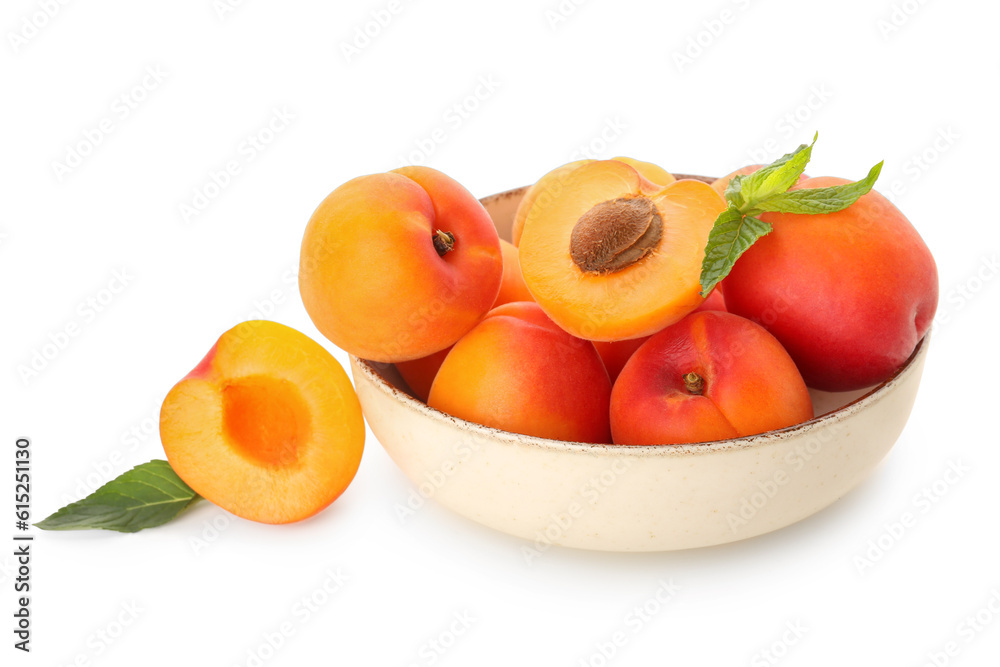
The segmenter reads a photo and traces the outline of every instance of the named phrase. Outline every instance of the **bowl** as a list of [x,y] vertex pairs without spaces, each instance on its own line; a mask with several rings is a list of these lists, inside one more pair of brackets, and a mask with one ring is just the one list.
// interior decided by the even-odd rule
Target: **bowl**
[[[539,551],[554,545],[603,551],[666,551],[716,545],[757,536],[793,524],[832,504],[867,478],[896,442],[912,410],[930,341],[925,335],[905,365],[886,381],[866,390],[841,393],[813,392],[815,418],[785,429],[747,437],[690,445],[632,446],[566,442],[516,434],[461,420],[427,406],[412,395],[394,366],[350,357],[358,396],[373,434],[416,487],[415,492],[479,523],[532,542]],[[482,198],[502,238],[509,239],[513,215],[526,187]]]

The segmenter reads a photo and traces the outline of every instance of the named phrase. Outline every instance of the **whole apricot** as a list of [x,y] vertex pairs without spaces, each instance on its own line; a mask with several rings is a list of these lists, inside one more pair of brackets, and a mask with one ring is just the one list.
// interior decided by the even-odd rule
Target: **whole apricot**
[[400,168],[392,172],[359,177],[340,186],[321,203],[307,225],[301,248],[299,284],[303,302],[316,327],[334,344],[359,357],[382,362],[393,362],[421,358],[450,346],[476,324],[491,307],[499,292],[503,268],[499,238],[490,217],[477,199],[455,181],[434,169],[417,166]]
[[611,382],[593,343],[572,336],[553,323],[535,302],[513,302],[494,309],[453,347],[442,363],[431,386],[428,405],[458,418],[516,433],[568,441],[603,443],[611,441],[608,417]]
[[635,445],[698,443],[751,435],[794,425],[812,418],[813,410],[810,395],[794,363],[778,341],[762,327],[746,319],[724,312],[705,311],[692,314],[651,337],[629,359],[614,385],[610,407],[611,425],[614,443]]
[[[737,262],[725,280],[725,299],[729,310],[762,324],[781,342],[797,364],[808,385],[825,391],[846,391],[866,387],[885,380],[907,360],[932,323],[938,300],[938,279],[935,261],[918,232],[892,203],[873,190],[842,211],[818,215],[765,213],[760,217],[773,225],[773,231],[756,242]],[[844,178],[820,177],[804,180],[792,189],[820,188],[849,183]]]

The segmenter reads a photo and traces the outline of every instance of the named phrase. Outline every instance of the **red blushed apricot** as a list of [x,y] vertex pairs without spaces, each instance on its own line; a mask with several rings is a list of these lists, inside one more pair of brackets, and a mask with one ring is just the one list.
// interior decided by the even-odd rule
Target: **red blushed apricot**
[[627,362],[635,352],[650,336],[640,337],[641,338],[617,341],[594,341],[594,345],[600,355],[613,385],[616,380]]
[[[577,168],[595,161],[591,158],[568,163],[549,172],[540,179],[528,189],[520,202],[516,211],[511,233],[513,245],[518,247],[524,224],[530,210],[536,201],[540,201],[543,206],[547,205],[553,197],[562,191],[565,178]],[[645,178],[651,182],[664,187],[676,180],[674,176],[655,164],[626,157],[615,157],[614,160],[628,164],[634,168]]]
[[439,369],[431,388],[428,405],[459,418],[511,432],[566,441],[605,443],[610,441],[608,414],[611,386],[607,372],[593,344],[570,335],[554,324],[534,302],[514,302],[496,308],[452,348]]
[[691,315],[653,336],[635,352],[622,371],[613,388],[610,411],[614,443],[633,445],[696,443],[750,435],[790,426],[812,418],[813,410],[809,393],[794,363],[778,341],[759,325],[737,316],[721,312],[699,312]]
[[336,360],[316,342],[289,327],[267,321],[245,322],[223,334],[200,364],[168,393],[160,413],[160,436],[170,465],[182,479],[200,495],[236,515],[256,521],[276,524],[293,522],[312,516],[333,502],[350,484],[359,466],[366,434],[360,406],[350,381]]
[[[595,346],[599,353],[613,383],[614,383],[627,362],[639,347],[651,337],[646,336],[635,339],[605,342],[601,341],[594,341]],[[726,312],[725,301],[721,290],[718,285],[710,294],[701,305],[692,312],[711,311],[717,311]]]
[[706,241],[717,217],[727,207],[723,199],[704,182],[683,179],[662,187],[652,183],[626,163],[611,160],[588,163],[566,176],[563,189],[548,205],[535,204],[528,215],[519,249],[523,279],[537,302],[560,327],[581,338],[599,341],[631,339],[655,333],[697,308],[703,302],[699,280]]
[[422,358],[403,362],[397,362],[395,365],[400,374],[417,397],[426,403],[428,398],[433,381],[440,367],[451,348],[450,347]]
[[320,204],[308,224],[301,247],[299,282],[303,302],[316,327],[332,342],[353,355],[378,361],[393,362],[420,358],[448,347],[475,325],[490,308],[499,292],[502,274],[502,257],[497,232],[484,208],[467,190],[446,175],[426,167],[405,167],[388,173],[359,177],[339,187]]
[[705,300],[692,312],[711,311],[729,312],[728,311],[721,285],[717,285]]
[[520,301],[534,301],[525,284],[521,273],[518,248],[501,238],[500,242],[503,258],[503,276],[500,289],[493,307],[499,306],[508,303]]
[[[820,215],[764,213],[760,218],[772,224],[773,231],[759,240],[738,260],[725,282],[725,298],[730,311],[761,323],[782,343],[797,364],[808,385],[826,391],[847,391],[877,384],[892,375],[907,359],[931,325],[938,302],[938,279],[935,261],[921,237],[899,210],[883,196],[873,190],[843,211]],[[844,179],[823,177],[804,180],[792,189],[822,188],[850,182]]]

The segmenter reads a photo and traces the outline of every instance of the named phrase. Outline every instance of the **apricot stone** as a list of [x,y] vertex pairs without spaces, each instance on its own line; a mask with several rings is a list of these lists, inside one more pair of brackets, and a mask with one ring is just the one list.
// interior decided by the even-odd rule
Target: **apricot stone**
[[690,313],[702,303],[699,280],[706,241],[717,217],[726,206],[723,199],[705,183],[688,179],[676,181],[664,187],[650,182],[632,167],[618,160],[591,162],[573,170],[563,181],[562,191],[546,205],[536,204],[529,212],[519,248],[522,273],[529,291],[546,313],[567,332],[590,341],[616,341],[650,335]]
[[[512,241],[515,246],[519,245],[524,224],[530,210],[539,201],[541,206],[548,206],[554,197],[560,194],[565,186],[565,178],[579,167],[595,161],[591,159],[585,159],[568,163],[553,170],[545,175],[529,188],[518,205],[512,227]],[[613,160],[630,165],[650,182],[663,186],[676,181],[675,177],[665,170],[655,164],[626,157],[617,157]]]

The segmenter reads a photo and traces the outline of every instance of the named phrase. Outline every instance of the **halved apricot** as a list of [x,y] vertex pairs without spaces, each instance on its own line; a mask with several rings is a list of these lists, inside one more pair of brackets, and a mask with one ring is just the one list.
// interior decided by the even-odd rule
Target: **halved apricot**
[[360,404],[347,376],[337,361],[320,345],[295,329],[269,321],[249,321],[224,333],[197,367],[169,391],[160,412],[161,441],[172,468],[195,492],[234,514],[255,521],[274,524],[294,522],[312,516],[333,502],[348,486],[358,469],[366,435]]
[[682,318],[701,304],[699,277],[707,239],[716,218],[727,207],[721,196],[701,181],[683,179],[663,187],[649,181],[628,164],[612,160],[581,165],[565,178],[561,191],[546,205],[535,204],[527,216],[519,250],[523,278],[536,301],[559,326],[579,337],[603,342],[647,336]]
[[299,283],[303,304],[318,329],[334,344],[356,356],[383,362],[395,362],[419,358],[449,347],[478,322],[493,305],[501,284],[502,260],[498,234],[491,219],[479,201],[453,179],[429,167],[412,166],[386,173],[359,177],[340,186],[319,205],[307,225],[301,248]]
[[[537,201],[546,206],[562,189],[565,178],[577,168],[595,161],[591,159],[584,159],[565,164],[547,173],[526,191],[516,210],[511,233],[512,241],[515,246],[519,245],[524,223],[530,210]],[[648,180],[659,185],[664,186],[676,180],[673,175],[655,164],[626,157],[617,157],[613,159],[630,165]]]

